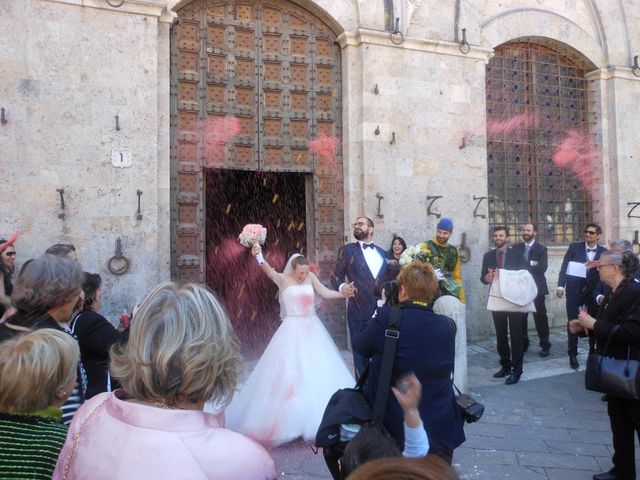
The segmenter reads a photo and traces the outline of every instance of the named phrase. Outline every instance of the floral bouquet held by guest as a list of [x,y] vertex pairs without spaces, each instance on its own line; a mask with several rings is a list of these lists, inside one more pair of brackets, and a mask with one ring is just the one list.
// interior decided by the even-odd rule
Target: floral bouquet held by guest
[[238,238],[239,242],[245,247],[250,248],[255,244],[264,244],[267,234],[267,230],[262,225],[258,224],[246,224]]
[[445,258],[435,254],[428,247],[426,242],[423,242],[407,248],[402,254],[399,260],[401,266],[409,264],[413,261],[417,260],[431,264],[434,269],[441,287],[449,294],[458,297],[462,287],[460,284],[453,279],[451,274],[443,271]]

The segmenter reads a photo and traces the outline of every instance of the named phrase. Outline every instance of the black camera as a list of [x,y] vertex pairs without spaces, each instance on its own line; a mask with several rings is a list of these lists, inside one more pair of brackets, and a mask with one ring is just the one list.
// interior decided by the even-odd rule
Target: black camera
[[391,280],[383,283],[376,287],[376,295],[378,299],[385,299],[384,306],[393,306],[399,304],[399,290],[398,285],[396,280]]

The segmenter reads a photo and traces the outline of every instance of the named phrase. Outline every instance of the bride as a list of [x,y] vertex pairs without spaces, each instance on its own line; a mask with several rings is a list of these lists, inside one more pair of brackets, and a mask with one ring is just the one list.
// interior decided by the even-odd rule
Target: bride
[[327,299],[338,299],[345,298],[342,294],[325,287],[311,271],[307,259],[298,253],[291,256],[282,274],[277,272],[264,260],[259,244],[253,244],[252,251],[263,270],[278,285],[282,323],[275,333],[259,361],[240,391],[236,394],[225,413],[227,427],[244,434],[266,445],[276,446],[301,437],[307,441],[314,439],[328,401],[335,390],[353,386],[355,382],[335,344],[315,312],[314,291]]

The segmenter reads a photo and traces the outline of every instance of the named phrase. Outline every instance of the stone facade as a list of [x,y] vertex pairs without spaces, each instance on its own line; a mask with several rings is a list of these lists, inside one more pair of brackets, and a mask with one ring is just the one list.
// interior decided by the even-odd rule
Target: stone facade
[[[475,197],[487,196],[485,68],[494,47],[513,39],[537,37],[569,45],[597,67],[588,74],[596,93],[592,100],[598,119],[593,129],[602,145],[602,179],[596,199],[597,218],[604,228],[603,241],[615,238],[632,238],[640,219],[627,216],[630,202],[640,202],[635,191],[639,179],[634,158],[640,146],[632,115],[640,101],[640,80],[630,68],[634,55],[640,54],[640,3],[636,0],[525,0],[442,2],[431,0],[393,0],[404,40],[396,46],[385,29],[385,12],[383,0],[295,0],[338,32],[342,53],[344,196],[346,230],[355,217],[363,212],[376,220],[375,239],[386,248],[395,232],[412,244],[432,236],[438,218],[427,215],[428,196],[443,196],[432,204],[433,211],[455,219],[454,245],[465,232],[472,259],[463,266],[469,338],[486,335],[493,327],[483,307],[485,289],[478,280],[482,254],[490,248],[487,218],[474,215]],[[101,273],[106,281],[108,314],[118,313],[171,274],[170,161],[170,25],[187,1],[127,0],[117,9],[104,0],[10,0],[0,3],[4,29],[0,59],[0,100],[8,122],[0,126],[0,151],[5,179],[0,195],[0,232],[6,234],[20,228],[19,261],[42,252],[49,244],[63,240],[75,243],[85,269]],[[123,276],[112,275],[106,267],[119,236],[132,268]],[[564,249],[556,246],[550,250],[549,286],[553,291]],[[112,164],[113,149],[131,151],[132,165],[122,169]],[[554,324],[564,323],[564,301],[547,300]],[[471,49],[465,55],[459,48],[463,27]],[[478,132],[473,141],[460,148],[466,131]],[[141,190],[141,220],[137,220],[137,190]],[[64,188],[65,218],[60,207],[59,188]],[[379,219],[376,192],[384,196]],[[487,208],[483,201],[476,212],[486,216]],[[120,131],[114,128],[118,114]]]

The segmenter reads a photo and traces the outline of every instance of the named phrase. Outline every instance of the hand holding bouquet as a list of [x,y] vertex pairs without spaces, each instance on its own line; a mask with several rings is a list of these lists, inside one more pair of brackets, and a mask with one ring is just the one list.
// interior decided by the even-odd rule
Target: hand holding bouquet
[[267,231],[262,225],[256,224],[246,224],[238,238],[239,242],[245,247],[250,248],[255,244],[264,244],[266,239]]

